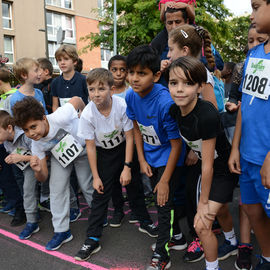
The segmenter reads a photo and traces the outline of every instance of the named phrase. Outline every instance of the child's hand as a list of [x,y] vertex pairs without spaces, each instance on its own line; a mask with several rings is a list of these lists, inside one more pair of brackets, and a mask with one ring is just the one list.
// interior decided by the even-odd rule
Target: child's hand
[[169,193],[169,184],[167,182],[163,181],[160,180],[155,187],[153,192],[156,193],[157,191],[157,203],[160,207],[165,206],[166,202],[168,201]]
[[122,186],[124,186],[128,185],[131,181],[131,169],[125,166],[124,167],[124,168],[121,174],[120,178],[120,182]]
[[262,180],[262,184],[265,188],[270,189],[270,153],[269,151],[265,159],[262,167],[260,171],[261,176]]
[[228,162],[229,169],[231,173],[241,174],[240,159],[240,154],[239,149],[234,149],[232,148],[230,156]]
[[163,72],[169,67],[171,63],[170,60],[162,60],[161,63],[160,67],[160,71]]
[[93,188],[100,194],[104,194],[104,187],[102,182],[100,178],[94,178],[93,183]]
[[22,159],[22,155],[18,154],[11,154],[9,155],[5,158],[5,162],[8,164],[12,164],[20,162]]
[[149,165],[146,161],[142,161],[144,162],[140,162],[140,167],[141,173],[143,173],[147,175],[148,177],[152,177],[153,174],[152,173],[151,167]]
[[194,227],[195,229],[198,223],[200,219],[201,220],[206,229],[210,229],[210,225],[215,219],[215,214],[209,212],[209,204],[207,203],[202,203],[200,200],[197,207],[197,214],[195,215],[194,222]]
[[234,112],[237,111],[240,105],[241,104],[236,105],[236,104],[231,102],[227,102],[225,105],[226,109],[230,112]]
[[165,5],[165,10],[168,8],[172,8],[176,9],[185,8],[187,7],[187,4],[185,3],[180,2],[176,2],[170,1],[171,2],[166,2]]
[[34,172],[41,172],[41,160],[36,156],[31,156],[30,161],[30,166]]
[[190,150],[185,161],[185,165],[190,166],[194,165],[196,164],[198,160],[198,156],[193,152],[195,151]]

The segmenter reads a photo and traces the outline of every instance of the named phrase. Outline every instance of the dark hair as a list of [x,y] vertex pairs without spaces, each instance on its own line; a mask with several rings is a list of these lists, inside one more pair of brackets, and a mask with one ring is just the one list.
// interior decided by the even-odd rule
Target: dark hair
[[109,87],[111,88],[113,85],[114,81],[112,73],[108,70],[103,68],[95,68],[88,73],[86,78],[87,84],[91,84],[96,81],[98,81],[104,84],[104,83],[108,83]]
[[139,65],[143,68],[149,68],[155,75],[160,69],[160,58],[155,49],[148,45],[140,45],[132,50],[128,55],[127,58],[127,68],[129,69]]
[[224,65],[225,66],[232,71],[234,70],[236,63],[232,62],[225,62]]
[[0,126],[4,129],[6,130],[10,124],[13,128],[15,126],[14,119],[12,117],[8,112],[4,110],[0,110]]
[[83,60],[80,58],[79,57],[75,66],[75,71],[79,72],[80,74],[83,68]]
[[9,82],[10,76],[10,72],[7,68],[3,67],[1,68],[0,69],[0,80],[6,83]]
[[182,16],[186,24],[188,19],[189,19],[188,16],[186,9],[187,8],[181,8],[177,9],[173,8],[167,8],[165,12],[164,13],[164,20],[166,23],[166,14],[169,13],[175,13],[180,11],[181,13],[182,11]]
[[183,71],[189,83],[202,85],[202,84],[207,82],[207,72],[205,67],[203,63],[200,62],[197,58],[189,56],[184,56],[186,57],[181,57],[172,62],[172,63],[169,68],[169,72],[178,67],[180,67]]
[[116,56],[111,57],[108,63],[108,68],[109,70],[111,66],[113,61],[122,61],[126,63],[126,57],[121,55],[114,55]]
[[266,3],[269,4],[270,4],[270,0],[266,0]]
[[45,113],[44,107],[40,104],[41,103],[34,98],[34,97],[30,96],[26,97],[20,101],[16,102],[12,110],[13,111],[13,115],[14,121],[16,126],[23,128],[30,120],[43,120]]
[[43,70],[47,69],[49,71],[49,75],[52,76],[53,72],[53,66],[49,59],[45,58],[38,58],[37,60],[39,64],[39,67],[43,69]]

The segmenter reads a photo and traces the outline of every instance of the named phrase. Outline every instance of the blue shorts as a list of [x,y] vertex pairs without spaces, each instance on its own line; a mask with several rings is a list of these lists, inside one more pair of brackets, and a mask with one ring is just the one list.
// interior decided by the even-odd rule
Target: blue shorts
[[268,217],[270,217],[270,189],[267,189],[262,185],[260,172],[261,168],[261,166],[247,161],[242,158],[240,160],[241,172],[242,172],[239,178],[240,187],[241,195],[241,199],[243,204],[256,204],[261,203]]

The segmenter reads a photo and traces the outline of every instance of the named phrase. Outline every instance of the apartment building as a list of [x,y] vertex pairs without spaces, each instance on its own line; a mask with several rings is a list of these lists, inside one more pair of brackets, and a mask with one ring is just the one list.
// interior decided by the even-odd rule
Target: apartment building
[[[53,63],[56,73],[58,69],[54,56],[54,53],[61,43],[75,45],[79,51],[88,44],[80,40],[80,38],[92,32],[93,33],[99,32],[97,14],[95,10],[103,4],[103,0],[1,0],[0,12],[2,13],[2,21],[0,21],[0,54],[9,58],[9,64],[13,63],[18,59],[22,57],[31,57],[35,58],[42,57],[48,57]],[[96,67],[105,66],[111,55],[111,53],[100,48],[96,48],[91,51],[81,54],[80,56],[84,63],[83,70],[86,71]]]

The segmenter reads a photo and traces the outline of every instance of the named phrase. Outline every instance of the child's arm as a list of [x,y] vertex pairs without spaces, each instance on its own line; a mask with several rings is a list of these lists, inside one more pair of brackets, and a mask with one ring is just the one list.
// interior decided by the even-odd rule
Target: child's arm
[[270,152],[269,150],[268,154],[267,154],[262,167],[260,172],[262,180],[262,184],[265,188],[270,189]]
[[218,108],[217,103],[215,95],[213,88],[213,86],[209,83],[205,83],[207,84],[203,84],[202,92],[201,92],[203,99],[208,101],[212,103],[216,108],[217,110]]
[[238,113],[236,123],[235,132],[234,130],[234,135],[232,143],[231,153],[229,158],[228,163],[229,168],[232,173],[241,174],[240,159],[240,155],[239,148],[241,136],[241,104],[238,111]]
[[78,110],[81,111],[85,108],[85,105],[83,101],[80,97],[75,96],[73,97],[69,100],[70,105],[71,103],[77,112]]
[[165,169],[161,178],[157,184],[154,189],[154,193],[157,192],[157,204],[160,206],[164,206],[167,201],[168,201],[169,191],[169,182],[174,171],[180,155],[182,146],[182,141],[179,137],[179,139],[171,139],[170,141],[171,147],[171,151]]
[[86,146],[87,154],[93,177],[93,186],[96,191],[100,194],[103,194],[104,187],[102,181],[99,176],[97,166],[97,159],[96,155],[97,155],[96,151],[96,147],[95,140],[86,140]]
[[47,180],[48,176],[48,171],[46,157],[41,160],[36,156],[31,156],[30,159],[30,165],[35,174],[35,178],[39,181],[41,182],[45,182]]
[[30,162],[31,156],[29,155],[13,154],[8,155],[5,159],[5,162],[8,164],[14,164],[20,162]]
[[59,101],[57,96],[53,96],[52,99],[52,112],[56,111],[56,110],[59,106]]
[[[125,132],[126,142],[126,149],[125,158],[125,162],[128,163],[132,162],[133,156],[134,145],[133,134],[133,129],[130,130]],[[131,168],[125,165],[121,174],[120,178],[120,182],[122,186],[125,186],[129,184],[131,180]]]
[[151,168],[147,162],[146,161],[144,155],[143,145],[143,141],[141,133],[138,126],[137,121],[133,120],[134,131],[134,135],[136,146],[138,157],[138,158],[140,165],[141,172],[145,174],[149,177],[153,176],[152,175],[152,171]]
[[194,226],[195,228],[197,224],[200,219],[207,229],[208,229],[209,225],[209,220],[214,220],[215,216],[216,213],[210,213],[209,210],[209,205],[208,203],[210,190],[211,188],[213,174],[214,154],[215,152],[216,138],[211,138],[213,139],[203,140],[202,143],[202,158],[201,173],[202,177],[201,182],[201,190],[200,199],[197,208],[197,213],[194,219]]

